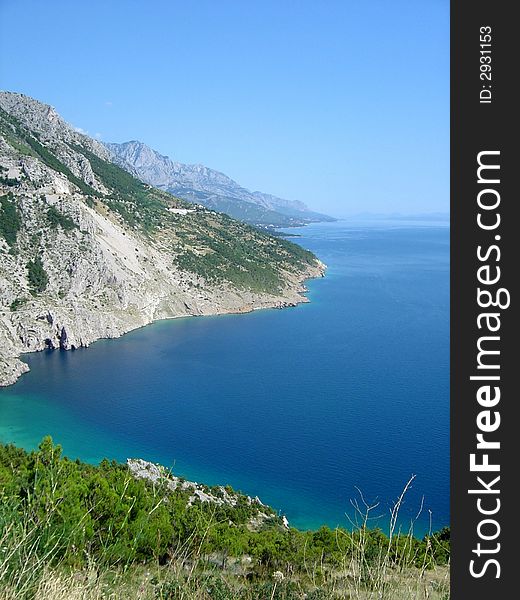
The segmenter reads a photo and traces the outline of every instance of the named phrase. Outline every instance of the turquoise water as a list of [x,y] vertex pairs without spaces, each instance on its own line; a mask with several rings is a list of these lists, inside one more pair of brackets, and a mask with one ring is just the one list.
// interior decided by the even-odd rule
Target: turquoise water
[[180,476],[210,484],[228,484],[260,498],[286,514],[293,525],[305,528],[325,524],[347,526],[357,485],[367,501],[380,503],[373,515],[381,515],[383,527],[390,506],[412,474],[417,476],[402,510],[404,520],[416,515],[424,497],[424,507],[415,529],[419,535],[428,529],[430,514],[435,528],[449,524],[449,228],[441,225],[380,222],[365,225],[341,222],[313,225],[298,231],[302,236],[293,240],[314,251],[328,266],[327,277],[308,282],[310,303],[286,310],[267,310],[241,315],[179,319],[159,322],[115,340],[103,340],[75,352],[43,352],[25,356],[32,370],[13,386],[0,390],[0,439],[33,449],[46,433],[62,444],[67,455],[94,462],[106,457],[122,460],[134,455],[172,466]]

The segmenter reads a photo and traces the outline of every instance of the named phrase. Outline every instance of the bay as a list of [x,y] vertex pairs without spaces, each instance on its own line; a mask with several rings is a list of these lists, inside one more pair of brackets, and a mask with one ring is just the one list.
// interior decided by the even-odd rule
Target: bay
[[177,319],[158,322],[114,340],[100,340],[87,349],[35,353],[24,357],[32,370],[12,386],[0,390],[0,440],[33,449],[47,433],[63,446],[65,455],[91,461],[139,457],[173,467],[176,474],[208,484],[229,484],[272,505],[286,515],[293,526],[313,529],[323,524],[349,526],[353,511],[350,500],[359,496],[358,488],[369,503],[380,502],[373,514],[382,517],[370,524],[386,526],[390,507],[412,475],[417,475],[400,513],[404,525],[421,511],[414,528],[417,535],[449,524],[449,229],[445,224],[380,221],[361,223],[341,221],[289,230],[301,236],[289,239],[311,250],[328,266],[326,277],[308,282],[310,303],[283,310],[266,310],[240,315]]

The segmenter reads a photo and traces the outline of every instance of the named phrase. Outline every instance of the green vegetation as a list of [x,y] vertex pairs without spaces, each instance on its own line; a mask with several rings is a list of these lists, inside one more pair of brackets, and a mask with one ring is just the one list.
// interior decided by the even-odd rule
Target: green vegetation
[[16,187],[20,185],[20,181],[18,179],[14,178],[2,177],[0,175],[0,183],[9,187]]
[[[239,495],[236,506],[196,501],[189,503],[190,491],[170,490],[164,484],[135,479],[126,466],[105,460],[95,466],[61,457],[61,446],[55,446],[50,438],[45,438],[36,452],[28,453],[10,445],[0,447],[0,547],[0,596],[23,599],[36,598],[134,598],[203,600],[337,598],[409,599],[419,597],[447,598],[447,568],[437,568],[449,560],[449,529],[419,540],[410,535],[393,534],[388,537],[379,530],[368,530],[365,521],[353,531],[323,527],[315,532],[284,528],[274,513],[268,510],[270,517],[262,526],[252,527],[251,522],[264,508]],[[405,586],[415,594],[405,595]]]
[[299,246],[273,237],[219,213],[194,212],[177,218],[166,209],[173,207],[193,208],[193,206],[166,193],[146,185],[118,166],[102,159],[84,147],[75,144],[70,147],[87,158],[96,176],[112,193],[104,199],[105,204],[113,211],[119,214],[127,224],[153,234],[164,228],[170,231],[179,241],[175,254],[175,262],[181,269],[190,271],[213,283],[226,281],[239,288],[272,293],[279,292],[285,280],[281,269],[298,270],[304,265],[313,263],[314,255]]
[[160,192],[147,186],[120,167],[99,157],[82,146],[73,143],[72,148],[87,158],[97,178],[109,189],[114,193],[104,199],[105,203],[114,211],[120,214],[125,221],[132,226],[141,228],[147,231],[152,231],[164,221],[166,214],[166,204],[162,201]]
[[0,196],[0,234],[6,241],[11,248],[16,244],[17,234],[21,227],[21,221],[20,214],[13,196],[9,194],[7,195]]
[[149,188],[143,183],[128,172],[115,164],[102,159],[84,147],[77,144],[71,144],[71,148],[86,157],[90,163],[93,170],[103,184],[108,188],[115,191],[122,196],[127,196],[135,198],[144,197]]
[[11,302],[10,307],[10,312],[14,312],[27,303],[27,298],[17,298]]
[[[15,117],[0,109],[0,134],[17,152],[37,158],[49,167],[66,176],[83,194],[83,201],[93,209],[105,215],[107,208],[128,226],[144,233],[163,250],[171,252],[172,262],[181,269],[193,273],[211,285],[227,283],[234,288],[263,293],[276,294],[282,291],[292,273],[300,280],[309,265],[315,264],[314,256],[299,246],[268,234],[229,217],[225,214],[196,208],[191,204],[145,184],[120,167],[101,158],[82,143],[74,143],[57,140],[57,144],[69,144],[70,150],[82,155],[88,161],[97,180],[107,189],[107,193],[100,193],[75,175],[59,158],[53,144],[43,140]],[[20,223],[17,219],[16,208],[9,199],[1,202],[7,208],[1,212],[1,232],[13,249]],[[70,232],[76,225],[70,216],[61,212],[57,207],[49,207],[45,214],[45,224],[52,229],[60,228]],[[34,294],[45,289],[48,280],[42,265],[37,261],[30,261],[27,266],[32,290]],[[187,208],[193,212],[178,214],[168,209]],[[258,215],[250,214],[248,218],[255,220]],[[258,210],[248,206],[246,210]],[[1,176],[5,179],[4,169]]]
[[208,198],[204,193],[197,200],[205,204],[208,208],[225,213],[231,217],[254,225],[258,225],[262,224],[277,227],[288,227],[304,223],[298,218],[288,216],[262,206],[234,198],[228,198],[220,196],[216,199]]
[[[183,218],[176,232],[184,243],[182,250],[176,255],[175,262],[180,268],[195,273],[210,282],[226,281],[238,288],[271,293],[279,292],[284,286],[286,275],[284,271],[297,272],[307,265],[312,265],[315,261],[314,255],[300,246],[275,237],[219,213],[208,213],[197,217],[197,221],[202,223],[203,227],[197,227],[194,219],[189,216]],[[183,234],[181,229],[182,225],[191,227],[190,233]]]
[[30,156],[34,156],[35,154],[28,145],[19,138],[17,134],[17,129],[20,125],[18,121],[0,108],[0,133],[11,146],[23,155]]
[[45,270],[40,256],[36,256],[34,260],[28,262],[26,266],[28,273],[28,279],[32,294],[34,295],[45,290],[48,284],[48,276]]
[[46,216],[49,223],[52,228],[62,227],[61,228],[66,231],[69,231],[77,227],[76,223],[68,216],[64,214],[58,210],[52,205],[47,211]]

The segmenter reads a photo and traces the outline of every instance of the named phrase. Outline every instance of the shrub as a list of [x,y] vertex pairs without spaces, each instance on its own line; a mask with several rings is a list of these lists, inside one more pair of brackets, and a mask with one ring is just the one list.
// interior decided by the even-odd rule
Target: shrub
[[38,256],[33,260],[28,262],[26,266],[28,271],[28,279],[31,290],[34,295],[45,290],[48,284],[48,275],[44,268],[41,258]]
[[48,210],[46,214],[47,219],[51,227],[54,228],[60,227],[64,230],[68,231],[73,229],[78,226],[69,216],[64,214],[58,210],[52,205]]
[[10,247],[13,247],[16,243],[18,231],[20,230],[21,224],[20,213],[13,198],[10,194],[8,195],[0,196],[0,233],[4,238]]
[[17,298],[11,302],[10,307],[11,312],[15,312],[16,310],[22,306],[27,302],[27,298]]
[[[133,577],[142,569],[155,571],[156,576],[145,583],[157,599],[210,600],[298,600],[306,596],[314,599],[355,597],[411,600],[428,588],[428,597],[439,600],[447,585],[437,581],[438,592],[432,593],[426,572],[431,560],[440,565],[449,560],[449,530],[445,529],[422,540],[407,536],[390,539],[380,531],[362,528],[352,531],[322,528],[316,532],[282,528],[275,523],[269,530],[253,531],[245,523],[251,514],[240,509],[236,517],[233,507],[205,503],[189,504],[190,493],[134,478],[127,466],[106,460],[95,466],[67,459],[47,436],[36,451],[28,453],[11,445],[0,445],[0,596],[8,584],[12,598],[49,600],[55,596],[34,594],[47,578],[65,577],[62,584],[71,590],[80,584],[75,576],[93,569],[96,581],[112,579],[116,569]],[[145,597],[135,591],[109,597],[125,598]],[[232,557],[252,557],[252,562],[233,563]],[[80,595],[84,599],[107,597],[103,595]],[[347,572],[340,587],[335,589],[336,582]],[[63,592],[60,598],[81,597]],[[442,543],[442,553],[435,547]]]

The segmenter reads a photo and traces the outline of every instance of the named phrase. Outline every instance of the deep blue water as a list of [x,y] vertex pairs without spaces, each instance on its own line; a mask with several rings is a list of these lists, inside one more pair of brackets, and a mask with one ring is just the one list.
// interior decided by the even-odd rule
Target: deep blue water
[[32,370],[14,386],[0,390],[0,439],[33,449],[44,435],[51,434],[67,455],[94,462],[106,457],[123,460],[132,455],[174,466],[175,473],[210,484],[228,484],[260,498],[285,513],[294,526],[350,525],[345,515],[360,488],[368,501],[381,501],[374,514],[385,515],[412,473],[417,476],[402,511],[404,520],[416,514],[424,496],[424,508],[415,530],[420,535],[427,529],[431,511],[434,529],[449,524],[449,228],[440,226],[380,222],[363,225],[341,222],[308,226],[295,241],[315,252],[329,267],[325,278],[308,282],[310,303],[286,310],[267,310],[241,315],[179,319],[159,322],[115,340],[102,340],[83,350],[25,355]]

